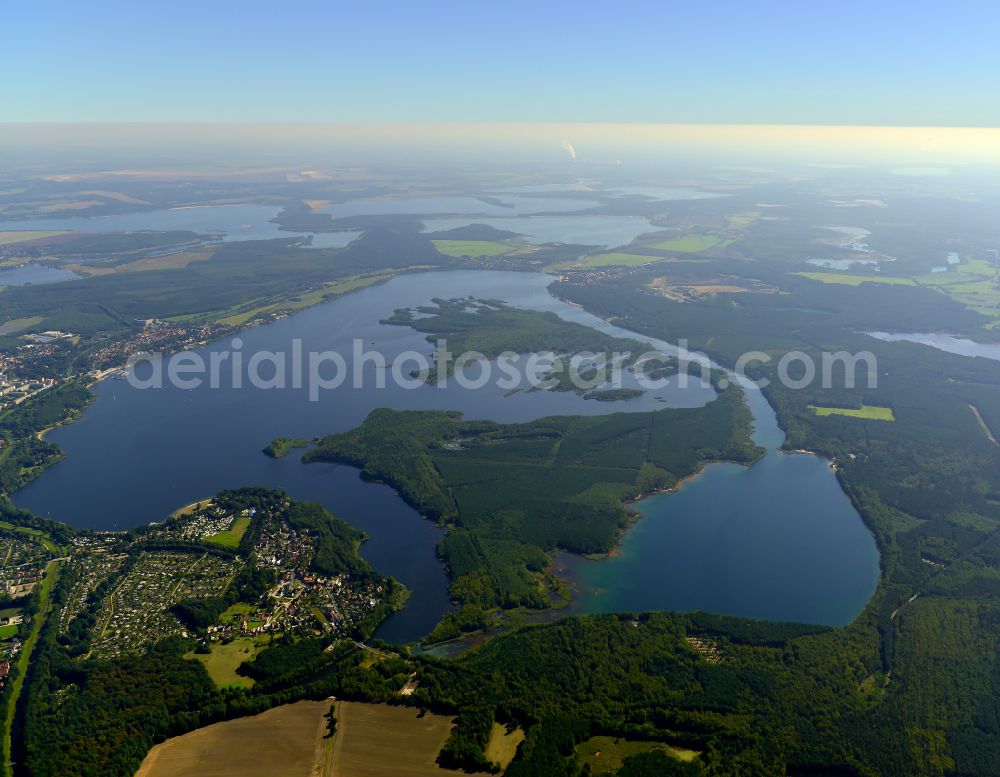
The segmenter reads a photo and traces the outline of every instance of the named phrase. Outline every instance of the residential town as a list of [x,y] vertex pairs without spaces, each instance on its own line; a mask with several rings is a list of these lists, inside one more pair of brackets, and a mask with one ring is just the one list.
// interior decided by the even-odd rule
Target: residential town
[[218,596],[224,592],[239,569],[238,561],[226,561],[207,553],[149,552],[141,551],[117,586],[104,598],[90,647],[90,656],[106,659],[137,652],[169,636],[183,636],[187,633],[170,608],[184,599]]
[[52,555],[41,543],[32,537],[0,526],[0,597],[6,597],[10,599],[21,599],[30,595],[37,584],[44,577],[45,567]]
[[[354,637],[359,625],[385,604],[392,588],[382,578],[368,574],[322,575],[313,570],[317,542],[311,531],[293,528],[285,516],[292,502],[283,495],[265,509],[205,501],[192,505],[161,524],[153,524],[132,536],[107,532],[79,535],[71,541],[67,570],[74,582],[59,615],[59,634],[69,641],[80,636],[73,623],[81,618],[88,623],[87,646],[81,657],[107,659],[139,653],[166,637],[198,638],[203,644],[220,643],[239,638],[269,639],[273,635]],[[235,579],[248,566],[268,582],[257,601],[232,601],[215,621],[203,629],[192,629],[177,616],[177,604],[197,600],[218,601],[232,593]],[[17,576],[16,581],[37,581],[44,568],[45,557],[40,555],[31,575]],[[254,546],[248,558],[238,554],[239,542],[250,531]]]

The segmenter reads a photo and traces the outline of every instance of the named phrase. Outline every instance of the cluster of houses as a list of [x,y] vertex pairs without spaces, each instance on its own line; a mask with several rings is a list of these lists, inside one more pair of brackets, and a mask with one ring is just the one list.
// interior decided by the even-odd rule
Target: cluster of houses
[[104,598],[91,645],[91,653],[94,657],[111,658],[135,653],[169,636],[185,635],[183,626],[170,609],[182,600],[222,595],[238,570],[240,562],[206,554],[159,551],[155,552],[143,551],[112,592]]
[[3,532],[0,538],[0,593],[12,599],[18,599],[29,595],[43,578],[49,555],[40,544],[15,532]]

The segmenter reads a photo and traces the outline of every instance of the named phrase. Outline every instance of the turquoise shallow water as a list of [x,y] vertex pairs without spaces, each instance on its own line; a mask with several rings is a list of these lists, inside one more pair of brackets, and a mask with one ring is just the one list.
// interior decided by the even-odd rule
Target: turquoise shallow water
[[878,580],[878,554],[872,536],[867,532],[824,462],[808,455],[772,452],[748,469],[734,464],[709,464],[700,475],[683,484],[677,492],[652,496],[637,505],[642,518],[626,532],[617,555],[601,561],[570,561],[581,591],[576,608],[583,612],[663,610],[697,610],[765,619],[836,625],[848,624],[866,604]]

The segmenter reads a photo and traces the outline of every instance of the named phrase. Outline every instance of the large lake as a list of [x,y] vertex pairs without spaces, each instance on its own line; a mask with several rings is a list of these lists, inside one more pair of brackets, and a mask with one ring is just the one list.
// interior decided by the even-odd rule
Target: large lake
[[[264,456],[259,450],[275,436],[311,436],[354,428],[374,407],[463,410],[468,417],[513,422],[555,414],[593,414],[702,405],[714,396],[710,388],[671,386],[626,402],[600,403],[566,393],[522,392],[508,396],[494,384],[478,390],[433,387],[372,389],[374,366],[364,389],[342,387],[310,402],[306,391],[221,388],[138,390],[124,381],[106,381],[95,388],[98,399],[75,424],[52,431],[49,437],[64,449],[66,457],[14,497],[19,505],[77,526],[119,530],[162,518],[175,508],[227,488],[258,484],[284,488],[295,498],[320,502],[370,535],[361,552],[381,572],[395,576],[414,592],[408,605],[381,626],[379,637],[406,642],[424,635],[448,607],[447,579],[434,553],[441,531],[411,510],[386,486],[363,483],[354,468],[325,464],[302,465],[295,454],[278,461]],[[641,504],[647,517],[626,534],[620,557],[580,567],[581,610],[702,609],[830,624],[847,621],[862,608],[878,577],[874,541],[839,488],[827,463],[813,456],[772,453],[750,468],[714,464],[677,494],[657,496]],[[396,308],[423,304],[435,297],[490,296],[527,308],[553,311],[566,318],[618,335],[631,335],[549,295],[550,275],[469,271],[407,275],[242,334],[242,352],[289,350],[292,339],[301,339],[306,351],[338,350],[350,361],[352,338],[391,357],[411,349],[427,353],[431,347],[420,333],[379,323]],[[759,439],[773,449],[781,440],[772,411],[759,393],[750,393]],[[202,350],[206,355],[231,347],[228,339]],[[701,572],[694,578],[710,588],[691,585],[692,568]]]
[[[0,221],[0,230],[63,230],[89,233],[130,232],[147,230],[168,231],[176,230],[203,233],[222,234],[223,241],[236,241],[304,237],[311,234],[285,231],[272,221],[282,209],[269,205],[211,205],[172,208],[95,217],[43,218]],[[313,234],[313,247],[334,248],[345,246],[361,233],[345,232]],[[58,254],[58,246],[52,250]]]
[[12,286],[55,283],[74,279],[79,277],[76,273],[67,270],[34,263],[28,263],[21,266],[5,269],[0,269],[0,286]]
[[1000,343],[983,343],[947,334],[933,333],[907,333],[867,332],[869,336],[887,342],[897,342],[904,341],[928,346],[945,352],[959,355],[1000,361]]
[[641,519],[628,529],[615,554],[599,562],[576,557],[563,558],[578,591],[572,609],[586,613],[664,609],[685,611],[696,610],[764,619],[841,626],[853,620],[870,598],[878,581],[879,559],[874,539],[864,527],[826,462],[812,455],[779,451],[784,437],[766,400],[757,389],[746,390],[756,422],[753,440],[767,449],[766,456],[748,468],[728,463],[710,463],[700,475],[685,482],[676,492],[656,495],[637,503]]

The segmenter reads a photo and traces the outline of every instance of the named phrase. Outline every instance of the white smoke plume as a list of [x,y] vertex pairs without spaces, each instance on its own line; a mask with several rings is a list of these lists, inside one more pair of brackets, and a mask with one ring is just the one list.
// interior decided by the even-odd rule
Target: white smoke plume
[[566,150],[574,161],[577,159],[577,154],[575,148],[568,140],[563,142],[562,146],[564,150]]

